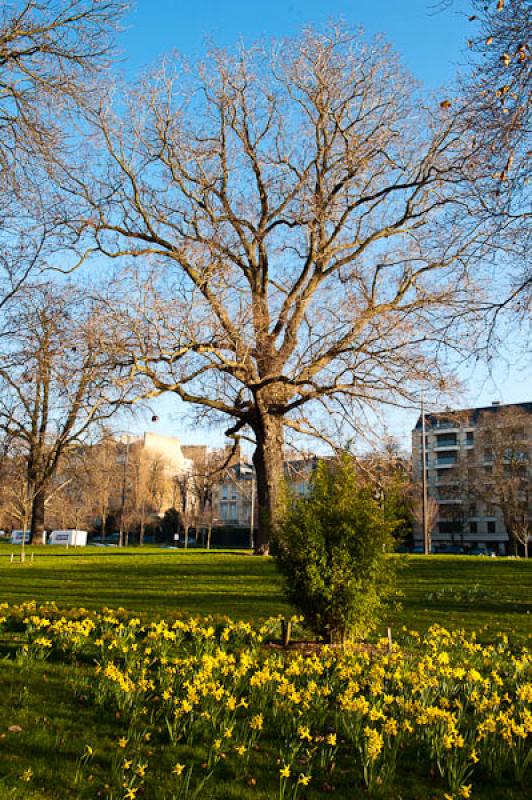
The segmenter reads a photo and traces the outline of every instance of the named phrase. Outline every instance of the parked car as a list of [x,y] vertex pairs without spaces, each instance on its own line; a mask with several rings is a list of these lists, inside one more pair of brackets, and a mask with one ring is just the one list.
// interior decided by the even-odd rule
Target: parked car
[[450,554],[448,555],[464,554],[465,552],[464,548],[459,545],[450,545],[445,549],[441,549],[439,552],[440,554],[445,555]]
[[490,554],[489,553],[486,547],[477,547],[473,548],[468,551],[468,555],[488,556]]

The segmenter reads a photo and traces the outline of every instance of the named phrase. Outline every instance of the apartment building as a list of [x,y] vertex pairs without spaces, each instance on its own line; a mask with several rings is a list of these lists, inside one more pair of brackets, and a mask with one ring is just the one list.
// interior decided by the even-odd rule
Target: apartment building
[[[427,520],[433,552],[441,552],[459,550],[503,554],[515,551],[517,542],[523,543],[532,522],[532,402],[507,405],[493,402],[492,406],[425,414],[425,463],[428,495]],[[421,488],[422,478],[422,420],[420,416],[412,433],[413,476]],[[420,547],[423,543],[422,525],[415,524],[414,541]]]
[[[252,507],[255,515],[254,525],[257,525],[257,511],[255,473],[253,465],[244,461],[240,461],[231,465],[223,471],[215,488],[213,502],[215,525],[225,525],[237,527],[249,527],[251,522]],[[284,461],[284,470],[285,478],[295,495],[299,497],[304,496],[308,493],[310,478],[318,459],[314,456],[305,456],[300,458],[289,458]]]
[[255,471],[251,464],[242,461],[225,468],[215,485],[213,495],[214,524],[219,525],[237,527],[249,527],[251,523],[252,506],[256,505]]

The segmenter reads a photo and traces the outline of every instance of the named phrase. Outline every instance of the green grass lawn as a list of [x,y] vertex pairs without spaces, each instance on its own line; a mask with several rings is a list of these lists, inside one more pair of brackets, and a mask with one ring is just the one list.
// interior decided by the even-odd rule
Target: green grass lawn
[[[119,551],[115,549],[90,548],[73,550],[56,547],[27,548],[28,561],[10,563],[10,553],[19,553],[19,548],[0,544],[0,601],[15,603],[25,600],[54,601],[60,606],[89,608],[120,607],[153,617],[178,614],[225,615],[246,619],[258,619],[293,612],[284,599],[281,582],[272,559],[253,556],[245,552],[215,551],[179,551],[148,548]],[[399,556],[401,567],[398,580],[401,608],[390,612],[389,622],[393,628],[404,625],[423,632],[433,623],[476,630],[488,625],[487,636],[499,629],[522,640],[532,632],[532,564],[525,560],[458,556]]]
[[[10,561],[11,552],[18,556],[20,548],[0,544],[0,602],[54,601],[62,608],[82,607],[94,609],[121,607],[147,618],[194,615],[223,615],[255,621],[274,615],[294,613],[283,597],[282,584],[273,560],[233,551],[177,551],[152,548],[121,550],[93,548],[66,551],[62,548],[27,548],[27,562]],[[80,679],[90,681],[94,665],[86,661],[70,664],[54,661],[25,663],[14,656],[19,643],[12,636],[0,638],[0,800],[94,800],[112,796],[102,790],[112,769],[112,754],[116,752],[118,737],[124,733],[124,721],[111,710],[96,708],[73,689]],[[400,564],[399,581],[401,608],[392,610],[378,632],[383,634],[388,623],[399,638],[402,625],[424,632],[432,623],[478,631],[481,639],[490,640],[499,631],[507,632],[513,644],[522,644],[531,634],[532,565],[522,560],[453,556],[397,556]],[[259,768],[258,786],[229,779],[204,793],[203,797],[219,800],[269,800],[279,795],[275,778],[278,769],[269,762]],[[402,774],[401,797],[405,800],[442,800],[442,786],[413,769]],[[524,800],[527,791],[505,779],[497,788],[486,783],[472,795],[488,800]],[[96,754],[79,781],[75,780],[85,744],[94,745]],[[343,800],[353,797],[353,789],[338,776],[336,791],[330,795]],[[301,794],[298,800],[313,800],[323,796],[316,785],[308,794]],[[113,800],[123,800],[122,793],[112,795]],[[92,792],[91,783],[101,788]],[[162,792],[160,800],[170,797]]]

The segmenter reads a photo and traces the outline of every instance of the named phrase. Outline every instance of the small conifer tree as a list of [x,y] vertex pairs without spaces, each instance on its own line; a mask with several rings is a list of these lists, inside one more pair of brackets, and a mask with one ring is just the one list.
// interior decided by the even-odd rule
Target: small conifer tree
[[385,600],[393,587],[393,560],[386,555],[394,548],[392,534],[397,522],[390,518],[373,495],[371,486],[360,484],[349,456],[333,462],[320,462],[313,477],[309,495],[294,502],[287,501],[284,515],[276,535],[274,551],[279,568],[284,577],[288,599],[303,615],[306,621],[317,635],[332,642],[361,637],[374,627],[381,617]]

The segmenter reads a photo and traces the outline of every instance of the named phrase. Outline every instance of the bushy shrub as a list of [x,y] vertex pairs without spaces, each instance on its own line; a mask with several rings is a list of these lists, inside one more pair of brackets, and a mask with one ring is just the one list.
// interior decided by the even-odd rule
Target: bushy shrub
[[303,615],[316,634],[331,641],[363,637],[380,619],[384,601],[393,586],[393,560],[386,554],[393,550],[392,533],[397,522],[389,518],[373,496],[370,486],[361,485],[354,472],[351,459],[347,456],[334,462],[320,462],[313,477],[309,495],[292,503],[289,499],[275,538],[273,551],[285,580],[286,591],[290,601]]

